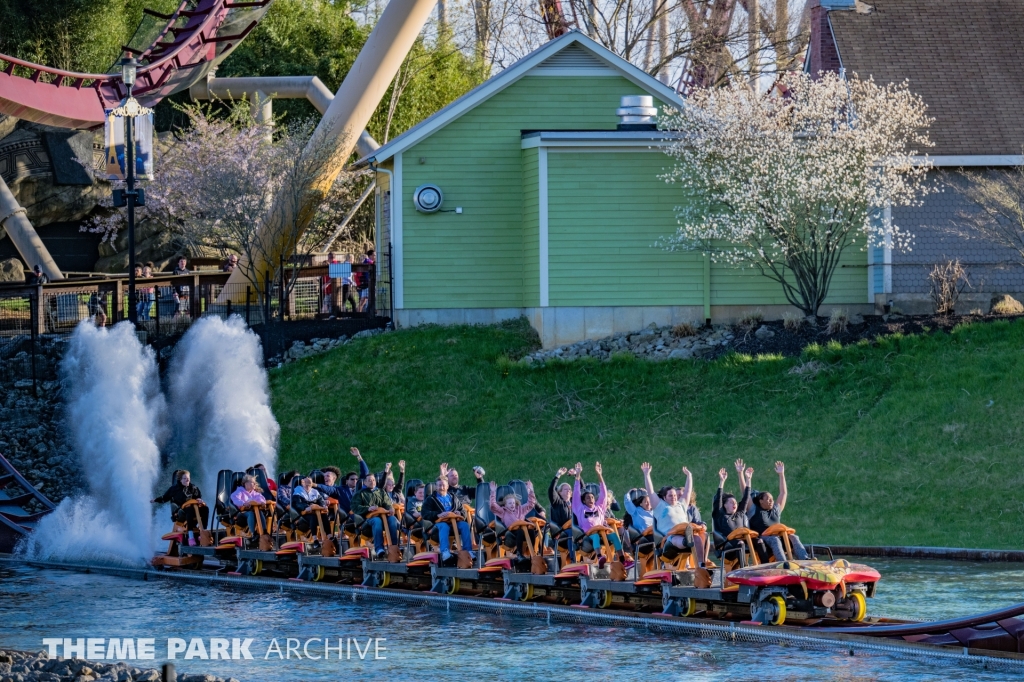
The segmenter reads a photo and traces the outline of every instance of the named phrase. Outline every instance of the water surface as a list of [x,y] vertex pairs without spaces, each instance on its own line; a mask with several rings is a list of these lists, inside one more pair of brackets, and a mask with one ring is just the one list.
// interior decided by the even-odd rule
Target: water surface
[[[164,580],[145,582],[100,575],[0,565],[0,648],[41,649],[43,637],[155,637],[157,661],[134,663],[140,667],[156,667],[166,656],[166,638],[253,638],[252,661],[175,660],[179,671],[237,677],[244,681],[312,681],[346,679],[441,677],[440,671],[468,680],[563,680],[567,677],[592,680],[739,680],[770,671],[772,680],[824,679],[843,680],[1007,680],[1009,671],[996,672],[865,653],[854,656],[782,645],[707,640],[676,633],[655,633],[631,628],[553,623],[468,610],[448,612],[420,605],[355,601],[348,597],[311,596],[271,590],[264,594],[219,585],[199,586]],[[872,613],[918,619],[932,619],[980,612],[1024,600],[1024,567],[1016,564],[976,564],[960,562],[872,560],[884,577],[875,600],[869,602]],[[332,639],[332,660],[281,659],[266,651],[276,637],[284,654],[287,639],[327,638]],[[353,649],[350,660],[338,660],[333,650],[337,639],[356,639],[365,650],[367,639],[381,638],[382,660],[360,660]],[[322,643],[312,643],[310,653],[322,653]]]

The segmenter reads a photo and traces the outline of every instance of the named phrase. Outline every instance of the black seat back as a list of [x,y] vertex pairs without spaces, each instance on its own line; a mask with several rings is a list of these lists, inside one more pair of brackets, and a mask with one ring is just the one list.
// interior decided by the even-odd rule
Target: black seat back
[[420,479],[412,479],[407,482],[405,493],[407,499],[415,498],[415,490],[419,485],[423,485],[423,481]]
[[176,469],[172,472],[171,479],[171,485],[173,486],[179,482],[180,475],[182,470],[180,469]]
[[311,471],[307,476],[312,479],[313,483],[320,485],[325,483],[323,471],[319,469],[316,469]]
[[512,488],[522,504],[526,504],[528,496],[525,481],[514,479],[509,481],[508,485]]
[[256,477],[256,482],[265,498],[271,498],[270,489],[265,469],[260,468],[250,468],[245,472],[249,475]]
[[594,496],[595,500],[595,504],[599,496],[600,490],[600,485],[596,483],[586,483],[581,491],[581,499],[584,492],[591,492]]
[[[516,494],[515,489],[509,485],[502,485],[497,487],[495,495],[496,502],[501,507],[504,503],[505,497],[510,494]],[[489,502],[490,493],[488,487],[487,498]]]
[[477,487],[475,497],[475,506],[476,516],[482,523],[488,524],[495,519],[489,505],[490,495],[489,483],[485,482],[480,482]]
[[215,505],[215,514],[220,515],[228,514],[232,508],[230,500],[230,496],[237,487],[232,485],[234,481],[234,472],[229,469],[218,471],[217,482],[217,489]]

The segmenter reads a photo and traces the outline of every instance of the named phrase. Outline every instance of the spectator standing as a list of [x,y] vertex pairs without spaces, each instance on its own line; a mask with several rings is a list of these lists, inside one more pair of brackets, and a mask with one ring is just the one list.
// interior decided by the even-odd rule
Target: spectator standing
[[[359,294],[359,312],[365,312],[369,303],[369,291],[371,280],[369,271],[357,273],[357,283]],[[375,250],[371,248],[367,251],[362,263],[371,266],[375,265]]]
[[[145,287],[138,290],[139,300],[138,319],[145,321],[149,319],[150,312],[154,295],[154,287]],[[153,273],[154,263],[148,262],[143,266],[141,278],[145,279],[149,279],[153,278]]]
[[231,273],[237,267],[239,258],[236,254],[231,254],[227,259],[222,265],[221,268],[222,272]]
[[27,279],[27,283],[32,286],[38,286],[49,282],[49,278],[41,269],[41,265],[36,264],[33,269],[29,274]]
[[326,314],[332,313],[334,305],[332,292],[336,291],[336,284],[330,275],[330,264],[338,262],[335,252],[329,252],[327,258],[328,273],[322,277],[322,286],[323,300],[321,308],[321,313]]
[[[342,278],[341,283],[341,289],[342,291],[340,305],[340,313],[343,314],[345,310],[345,303],[350,301],[352,308],[352,312],[355,313],[359,311],[359,304],[356,292],[356,284],[350,269],[348,275]],[[353,258],[351,254],[347,254],[343,262],[350,266],[353,262]]]
[[[186,311],[187,302],[189,298],[190,289],[188,285],[183,285],[179,284],[174,287],[174,296],[176,304],[176,309],[178,313],[182,313]],[[187,259],[183,256],[178,259],[177,264],[173,272],[174,275],[186,275],[191,274],[187,267]]]

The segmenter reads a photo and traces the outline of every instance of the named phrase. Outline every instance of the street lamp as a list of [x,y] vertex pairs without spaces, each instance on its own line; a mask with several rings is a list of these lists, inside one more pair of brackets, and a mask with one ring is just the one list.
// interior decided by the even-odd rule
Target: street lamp
[[136,285],[134,272],[135,268],[134,207],[146,205],[144,189],[135,189],[135,158],[133,122],[135,117],[151,114],[152,110],[142,106],[131,94],[137,78],[138,62],[130,55],[120,61],[122,79],[127,91],[126,98],[111,112],[115,116],[123,117],[125,122],[125,170],[126,190],[114,190],[113,203],[115,207],[127,206],[127,212],[129,264],[128,264],[129,282],[128,294],[129,308],[129,319],[133,325],[137,324]]

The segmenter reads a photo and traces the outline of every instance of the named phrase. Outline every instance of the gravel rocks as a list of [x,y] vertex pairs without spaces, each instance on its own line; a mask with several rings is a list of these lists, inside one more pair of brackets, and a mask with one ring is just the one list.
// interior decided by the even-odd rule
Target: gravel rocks
[[541,364],[553,359],[569,361],[585,358],[608,360],[614,355],[620,353],[630,354],[636,357],[655,361],[673,359],[679,360],[703,357],[710,354],[718,354],[733,343],[735,335],[730,326],[697,327],[691,335],[680,336],[673,332],[673,327],[659,327],[654,323],[639,331],[618,334],[601,339],[583,341],[547,350],[539,350],[524,357],[521,362],[528,365]]
[[[0,650],[0,682],[158,682],[162,679],[160,671],[153,669],[142,669],[120,662],[109,664],[78,659],[49,658],[46,651],[38,653]],[[210,675],[201,675],[177,673],[177,682],[239,682],[233,678],[221,678]]]

